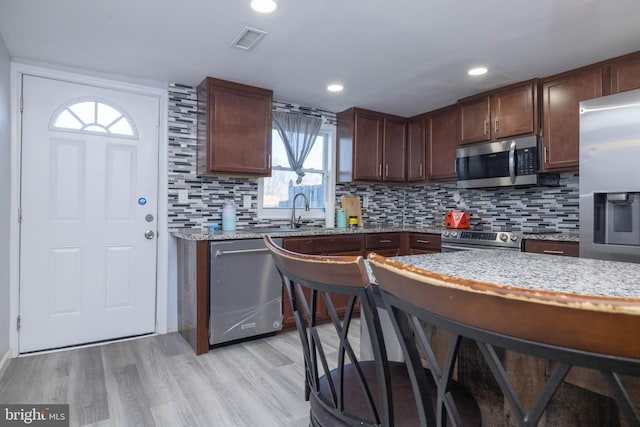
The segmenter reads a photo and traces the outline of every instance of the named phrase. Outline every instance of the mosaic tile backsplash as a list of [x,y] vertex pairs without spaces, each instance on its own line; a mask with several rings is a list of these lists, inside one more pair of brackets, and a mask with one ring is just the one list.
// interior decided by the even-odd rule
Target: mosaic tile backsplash
[[[469,212],[472,226],[485,229],[504,229],[529,231],[541,228],[548,228],[563,231],[578,231],[578,174],[569,173],[560,175],[560,185],[552,187],[533,187],[465,190],[456,188],[455,183],[398,186],[377,184],[337,184],[336,197],[338,203],[342,195],[359,195],[363,206],[363,220],[365,224],[419,225],[429,226],[441,225],[445,210],[465,210]],[[169,86],[168,201],[169,209],[168,218],[169,230],[190,229],[201,229],[211,223],[221,223],[221,213],[225,200],[233,198],[237,207],[237,224],[239,228],[255,225],[282,225],[288,221],[257,221],[257,204],[258,180],[253,178],[204,177],[196,175],[196,92],[194,87],[177,84]],[[325,124],[336,125],[336,114],[318,109],[280,102],[273,102],[273,109],[279,111],[296,111],[322,118]],[[251,209],[241,208],[244,195],[251,195]],[[179,195],[186,192],[187,200],[180,200]]]

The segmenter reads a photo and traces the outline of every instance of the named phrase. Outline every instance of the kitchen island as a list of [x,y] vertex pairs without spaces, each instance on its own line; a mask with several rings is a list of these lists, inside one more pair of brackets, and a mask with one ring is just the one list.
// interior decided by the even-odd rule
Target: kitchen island
[[[581,311],[582,321],[575,324],[549,322],[550,318],[525,320],[539,325],[537,334],[546,339],[555,339],[561,345],[568,337],[572,343],[585,339],[590,343],[606,342],[622,354],[637,361],[640,355],[640,264],[491,250],[483,251],[442,253],[425,256],[396,257],[392,259],[412,267],[454,277],[497,285],[514,298],[543,298],[552,304]],[[552,426],[603,425],[611,426],[622,425],[617,407],[612,399],[611,391],[597,371],[578,367],[573,367],[558,390],[540,425]],[[505,400],[478,348],[470,341],[463,340],[457,365],[457,379],[474,394],[481,407],[484,425],[511,425],[511,408]],[[528,408],[549,377],[555,363],[547,360],[501,349],[497,354],[519,397]],[[427,326],[426,330],[440,358],[446,351],[448,332]],[[632,400],[637,406],[640,401],[640,376],[620,376]],[[610,327],[624,323],[612,319],[622,314],[632,316],[624,322],[625,327]]]
[[541,291],[557,292],[580,295],[625,298],[637,301],[629,307],[640,315],[640,264],[570,257],[555,257],[539,254],[520,252],[508,252],[496,250],[482,250],[484,251],[442,253],[425,256],[408,256],[394,257],[394,260],[417,268],[463,279],[470,279],[501,286]]

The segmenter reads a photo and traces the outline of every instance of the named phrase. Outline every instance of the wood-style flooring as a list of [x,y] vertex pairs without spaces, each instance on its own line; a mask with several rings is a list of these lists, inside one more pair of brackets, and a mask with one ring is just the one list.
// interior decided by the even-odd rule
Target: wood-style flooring
[[[174,333],[109,344],[17,358],[10,361],[0,380],[0,403],[44,404],[65,403],[70,404],[70,426],[124,427],[128,426],[207,427],[238,427],[249,426],[300,427],[309,425],[309,404],[304,399],[304,365],[297,331],[213,349],[207,354],[198,357],[178,333]],[[330,325],[326,325],[324,331],[331,333]]]

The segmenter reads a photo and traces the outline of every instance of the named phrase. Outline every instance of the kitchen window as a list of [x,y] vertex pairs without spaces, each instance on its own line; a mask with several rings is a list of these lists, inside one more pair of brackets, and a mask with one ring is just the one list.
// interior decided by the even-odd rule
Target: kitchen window
[[303,193],[309,198],[310,212],[304,211],[304,199],[300,196],[296,202],[296,216],[302,216],[302,219],[323,219],[325,215],[324,209],[326,200],[335,200],[335,181],[332,173],[333,167],[335,131],[335,126],[323,125],[310,153],[306,159],[302,168],[305,174],[300,185],[296,185],[297,175],[289,164],[282,139],[274,126],[272,130],[272,177],[259,179],[258,198],[258,217],[264,219],[290,219],[293,197],[298,193]]

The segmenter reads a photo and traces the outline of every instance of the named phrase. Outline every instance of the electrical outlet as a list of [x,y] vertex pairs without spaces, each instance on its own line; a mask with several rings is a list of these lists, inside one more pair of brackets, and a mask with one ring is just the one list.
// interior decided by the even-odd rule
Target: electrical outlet
[[369,204],[369,199],[367,195],[363,195],[363,208],[368,208]]
[[179,191],[178,189],[178,202],[181,203],[187,203],[188,201],[188,190],[184,189],[180,189]]
[[243,208],[246,209],[250,209],[251,207],[251,196],[249,195],[244,195],[243,198]]

